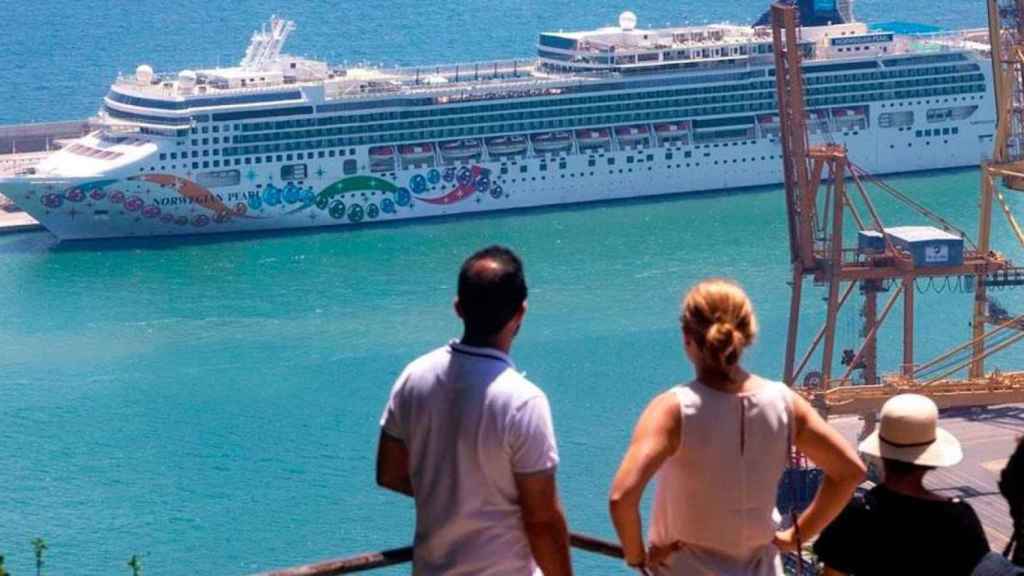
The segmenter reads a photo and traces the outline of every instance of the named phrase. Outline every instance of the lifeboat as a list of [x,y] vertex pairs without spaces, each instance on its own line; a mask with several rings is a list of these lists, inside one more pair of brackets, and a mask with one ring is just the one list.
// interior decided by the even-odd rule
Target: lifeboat
[[370,162],[370,169],[373,171],[389,171],[394,169],[395,152],[394,148],[390,146],[380,146],[370,148],[368,153]]
[[780,119],[778,115],[772,114],[766,114],[757,116],[757,122],[763,136],[768,137],[775,137],[779,136],[780,130]]
[[379,146],[370,148],[369,153],[369,157],[371,161],[384,161],[393,160],[395,151],[393,147],[389,146]]
[[573,137],[571,133],[562,131],[536,134],[531,136],[534,150],[538,154],[562,152],[571,150],[573,142]]
[[399,154],[404,161],[413,162],[428,160],[433,158],[434,152],[433,144],[429,143],[414,144],[404,145],[399,147]]
[[659,142],[663,143],[672,142],[687,141],[689,132],[691,127],[690,122],[671,122],[669,123],[660,123],[654,125],[654,130]]
[[500,156],[518,155],[526,152],[527,148],[527,140],[526,136],[517,135],[513,136],[504,136],[488,138],[485,142],[488,151],[491,155]]
[[867,128],[867,120],[868,108],[865,106],[856,106],[854,107],[838,107],[831,110],[832,116],[836,123],[837,129],[841,130],[858,129],[863,129]]
[[607,147],[610,143],[610,130],[606,128],[599,128],[595,129],[581,129],[576,131],[576,139],[580,149],[589,149]]
[[632,126],[622,126],[614,128],[617,141],[623,146],[633,146],[644,145],[648,142],[649,130],[646,125],[634,125]]
[[807,112],[807,121],[808,129],[814,132],[826,132],[830,130],[829,110],[820,109],[818,110],[812,110]]
[[832,114],[834,118],[844,118],[863,117],[867,115],[867,107],[863,106],[858,106],[854,107],[841,107],[832,109]]
[[470,158],[479,155],[482,149],[480,141],[473,139],[464,139],[460,140],[447,141],[440,143],[439,148],[443,156],[449,160],[458,160]]

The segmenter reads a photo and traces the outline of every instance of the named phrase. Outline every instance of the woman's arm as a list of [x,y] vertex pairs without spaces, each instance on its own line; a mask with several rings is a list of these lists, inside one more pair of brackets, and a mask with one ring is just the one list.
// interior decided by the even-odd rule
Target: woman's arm
[[[866,469],[853,447],[832,427],[801,397],[794,393],[794,412],[796,427],[796,447],[825,472],[825,476],[820,489],[811,503],[798,519],[799,535],[802,542],[806,542],[821,532],[842,510],[865,477]],[[785,551],[796,550],[796,532],[791,528],[778,534],[775,544]]]
[[672,391],[657,396],[647,407],[637,423],[631,443],[614,479],[610,493],[610,514],[623,547],[626,563],[632,565],[645,564],[646,554],[642,533],[642,523],[639,511],[639,503],[646,485],[664,461],[678,449],[680,443],[681,417],[678,399]]

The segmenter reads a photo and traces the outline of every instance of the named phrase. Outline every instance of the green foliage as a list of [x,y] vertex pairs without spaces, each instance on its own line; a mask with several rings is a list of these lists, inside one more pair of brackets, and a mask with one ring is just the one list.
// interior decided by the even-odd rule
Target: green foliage
[[33,547],[36,560],[36,572],[37,576],[42,576],[42,570],[44,563],[43,554],[49,547],[43,538],[38,537],[30,541]]
[[[133,554],[127,564],[131,568],[132,576],[143,576],[142,563],[141,558],[138,554]],[[1,573],[0,576],[4,576]]]

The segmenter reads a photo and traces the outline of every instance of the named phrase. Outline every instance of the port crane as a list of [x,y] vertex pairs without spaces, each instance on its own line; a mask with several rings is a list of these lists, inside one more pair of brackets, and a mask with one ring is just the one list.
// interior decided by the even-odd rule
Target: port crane
[[[790,253],[792,267],[790,311],[783,376],[826,415],[860,414],[866,417],[866,430],[872,425],[874,415],[888,397],[907,392],[927,393],[940,407],[971,406],[1024,402],[1024,372],[985,371],[985,359],[1024,339],[1024,317],[990,313],[988,287],[1024,285],[1024,270],[991,249],[992,215],[997,201],[1023,246],[1024,237],[1003,191],[1024,189],[1024,0],[988,0],[991,41],[999,116],[993,159],[983,165],[977,242],[951,222],[857,166],[842,145],[828,142],[810,145],[796,7],[781,3],[772,5],[772,25]],[[951,278],[974,291],[971,340],[928,362],[917,363],[914,344],[916,282]],[[878,190],[903,204],[933,224],[923,230],[938,242],[952,239],[955,258],[929,258],[929,249],[942,256],[943,248],[915,242],[887,226],[871,194]],[[858,349],[845,351],[840,374],[834,364],[838,315],[857,289],[864,296],[862,342]],[[801,356],[797,357],[799,329],[804,310],[803,293],[807,278],[826,291],[825,321]],[[878,369],[878,332],[902,303],[902,361],[897,374],[881,374]],[[844,229],[850,222],[856,226],[857,245],[847,245],[853,231]],[[820,367],[807,370],[820,347]],[[862,383],[853,382],[853,373],[859,369]],[[880,297],[889,293],[880,307]]]

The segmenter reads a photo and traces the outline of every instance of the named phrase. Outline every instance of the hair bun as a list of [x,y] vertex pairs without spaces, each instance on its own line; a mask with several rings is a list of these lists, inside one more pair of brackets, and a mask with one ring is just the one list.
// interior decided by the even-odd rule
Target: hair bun
[[744,338],[729,321],[716,321],[709,328],[705,336],[707,351],[713,358],[715,364],[724,367],[735,365],[739,358],[739,353],[744,345]]
[[720,279],[709,279],[699,283],[688,292],[683,301],[680,319],[683,331],[701,351],[701,364],[703,369],[724,373],[737,364],[744,349],[754,341],[757,333],[757,322],[749,299],[744,291],[733,282]]

